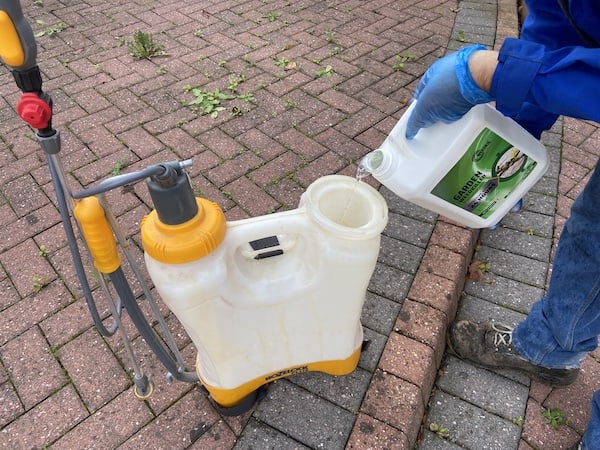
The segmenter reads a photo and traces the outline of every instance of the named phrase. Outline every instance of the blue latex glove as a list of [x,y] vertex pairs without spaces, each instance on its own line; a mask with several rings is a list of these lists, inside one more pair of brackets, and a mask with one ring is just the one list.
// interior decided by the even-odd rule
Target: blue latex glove
[[481,45],[473,45],[450,54],[432,64],[422,78],[414,94],[414,99],[418,101],[407,122],[406,135],[407,139],[413,139],[420,129],[428,127],[437,122],[451,123],[459,119],[471,109],[475,104],[491,102],[494,98],[478,86],[473,79],[468,66],[468,60],[473,52],[487,49]]

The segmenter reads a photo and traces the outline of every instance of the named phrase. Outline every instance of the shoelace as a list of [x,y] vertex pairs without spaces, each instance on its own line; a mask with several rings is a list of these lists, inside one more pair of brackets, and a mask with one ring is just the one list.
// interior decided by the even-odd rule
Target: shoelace
[[492,324],[492,328],[494,332],[494,346],[498,352],[501,345],[505,346],[506,348],[510,348],[512,344],[512,334],[513,328],[506,325],[498,324]]

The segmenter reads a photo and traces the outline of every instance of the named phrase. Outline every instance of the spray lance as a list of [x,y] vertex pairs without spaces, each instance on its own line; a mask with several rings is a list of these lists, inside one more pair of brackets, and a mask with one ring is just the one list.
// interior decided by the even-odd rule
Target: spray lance
[[42,80],[39,68],[36,63],[37,48],[32,30],[22,13],[21,5],[18,0],[0,0],[0,57],[4,63],[11,71],[17,85],[23,94],[17,106],[17,111],[21,117],[34,128],[39,130],[42,136],[48,136],[53,134],[51,128],[52,107],[50,97],[42,92]]
[[[125,307],[136,326],[160,360],[174,377],[182,381],[197,382],[197,374],[184,371],[182,360],[166,328],[165,339],[169,345],[167,349],[145,319],[121,268],[121,262],[113,232],[122,240],[113,218],[103,203],[103,192],[166,170],[164,166],[154,166],[122,178],[113,179],[98,188],[71,193],[66,183],[61,161],[58,157],[61,147],[59,132],[52,127],[52,101],[50,96],[43,92],[41,73],[36,62],[37,48],[32,29],[24,17],[19,0],[0,0],[0,59],[10,70],[17,85],[23,93],[17,107],[18,115],[35,130],[36,137],[46,156],[61,218],[75,269],[89,310],[96,327],[104,336],[112,336],[118,329],[130,356],[134,370],[135,394],[140,398],[147,398],[152,393],[152,385],[136,363],[126,335],[120,324],[121,309]],[[71,212],[75,218],[97,270],[111,280],[118,295],[116,302],[108,301],[114,321],[108,328],[103,323],[95,304],[86,274],[71,221]],[[171,163],[179,169],[191,163]],[[138,268],[134,268],[137,277],[142,283]],[[130,262],[134,259],[126,253]]]
[[[115,320],[110,328],[105,327],[96,307],[84,269],[69,215],[72,207],[67,201],[67,188],[58,154],[61,148],[59,132],[52,127],[52,98],[43,92],[41,74],[36,61],[37,47],[31,27],[23,16],[19,0],[0,0],[0,59],[9,68],[18,87],[23,93],[17,105],[17,114],[36,131],[35,135],[45,154],[57,199],[58,207],[73,261],[86,301],[95,325],[104,336],[112,336],[120,327],[120,314],[122,307],[120,299],[115,306],[111,300],[110,305]],[[96,248],[101,248],[97,240],[92,240],[90,250],[100,273],[108,268],[115,269],[120,263],[112,233],[109,239],[102,242],[103,249],[99,254]],[[90,235],[106,239],[108,235],[106,218],[102,209],[100,216],[96,207],[95,223],[85,222],[80,223],[84,236]],[[136,396],[145,396],[151,392],[151,385],[144,374],[138,377],[139,370],[133,370],[137,373],[134,375]],[[83,207],[89,210],[88,204],[96,206],[98,199],[90,197],[86,199]]]
[[36,130],[36,137],[45,154],[52,177],[53,187],[57,195],[57,202],[73,258],[75,268],[94,322],[103,335],[108,336],[114,334],[116,327],[105,328],[93,301],[72,228],[70,224],[69,207],[65,194],[67,190],[60,162],[57,157],[61,147],[59,132],[52,127],[52,101],[49,95],[43,92],[41,73],[36,62],[37,48],[32,30],[23,15],[19,0],[0,0],[0,60],[9,68],[18,87],[23,93],[17,107],[17,112],[23,120]]

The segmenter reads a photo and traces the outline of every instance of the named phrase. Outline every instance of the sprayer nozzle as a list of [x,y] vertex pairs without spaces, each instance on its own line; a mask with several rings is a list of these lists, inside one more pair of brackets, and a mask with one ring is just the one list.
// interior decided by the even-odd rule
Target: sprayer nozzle
[[175,186],[177,183],[178,177],[179,175],[176,170],[167,165],[160,165],[165,169],[162,173],[152,176],[151,179],[161,187],[164,188],[169,188]]

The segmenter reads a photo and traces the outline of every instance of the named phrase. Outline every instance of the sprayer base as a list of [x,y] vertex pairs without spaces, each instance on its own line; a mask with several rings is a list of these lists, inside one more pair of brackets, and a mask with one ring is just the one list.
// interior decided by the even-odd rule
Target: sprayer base
[[263,398],[266,391],[260,389],[276,380],[293,375],[315,371],[337,376],[346,375],[356,370],[364,343],[359,347],[346,358],[338,360],[321,361],[298,365],[274,371],[246,382],[232,389],[224,389],[220,387],[212,386],[206,383],[197,364],[197,372],[202,386],[209,394],[210,399],[218,410],[224,415],[238,415],[252,408],[253,404]]
[[263,385],[251,393],[234,406],[228,407],[218,404],[211,396],[209,399],[214,407],[221,415],[230,417],[241,415],[249,411],[259,402],[267,396],[268,385]]

